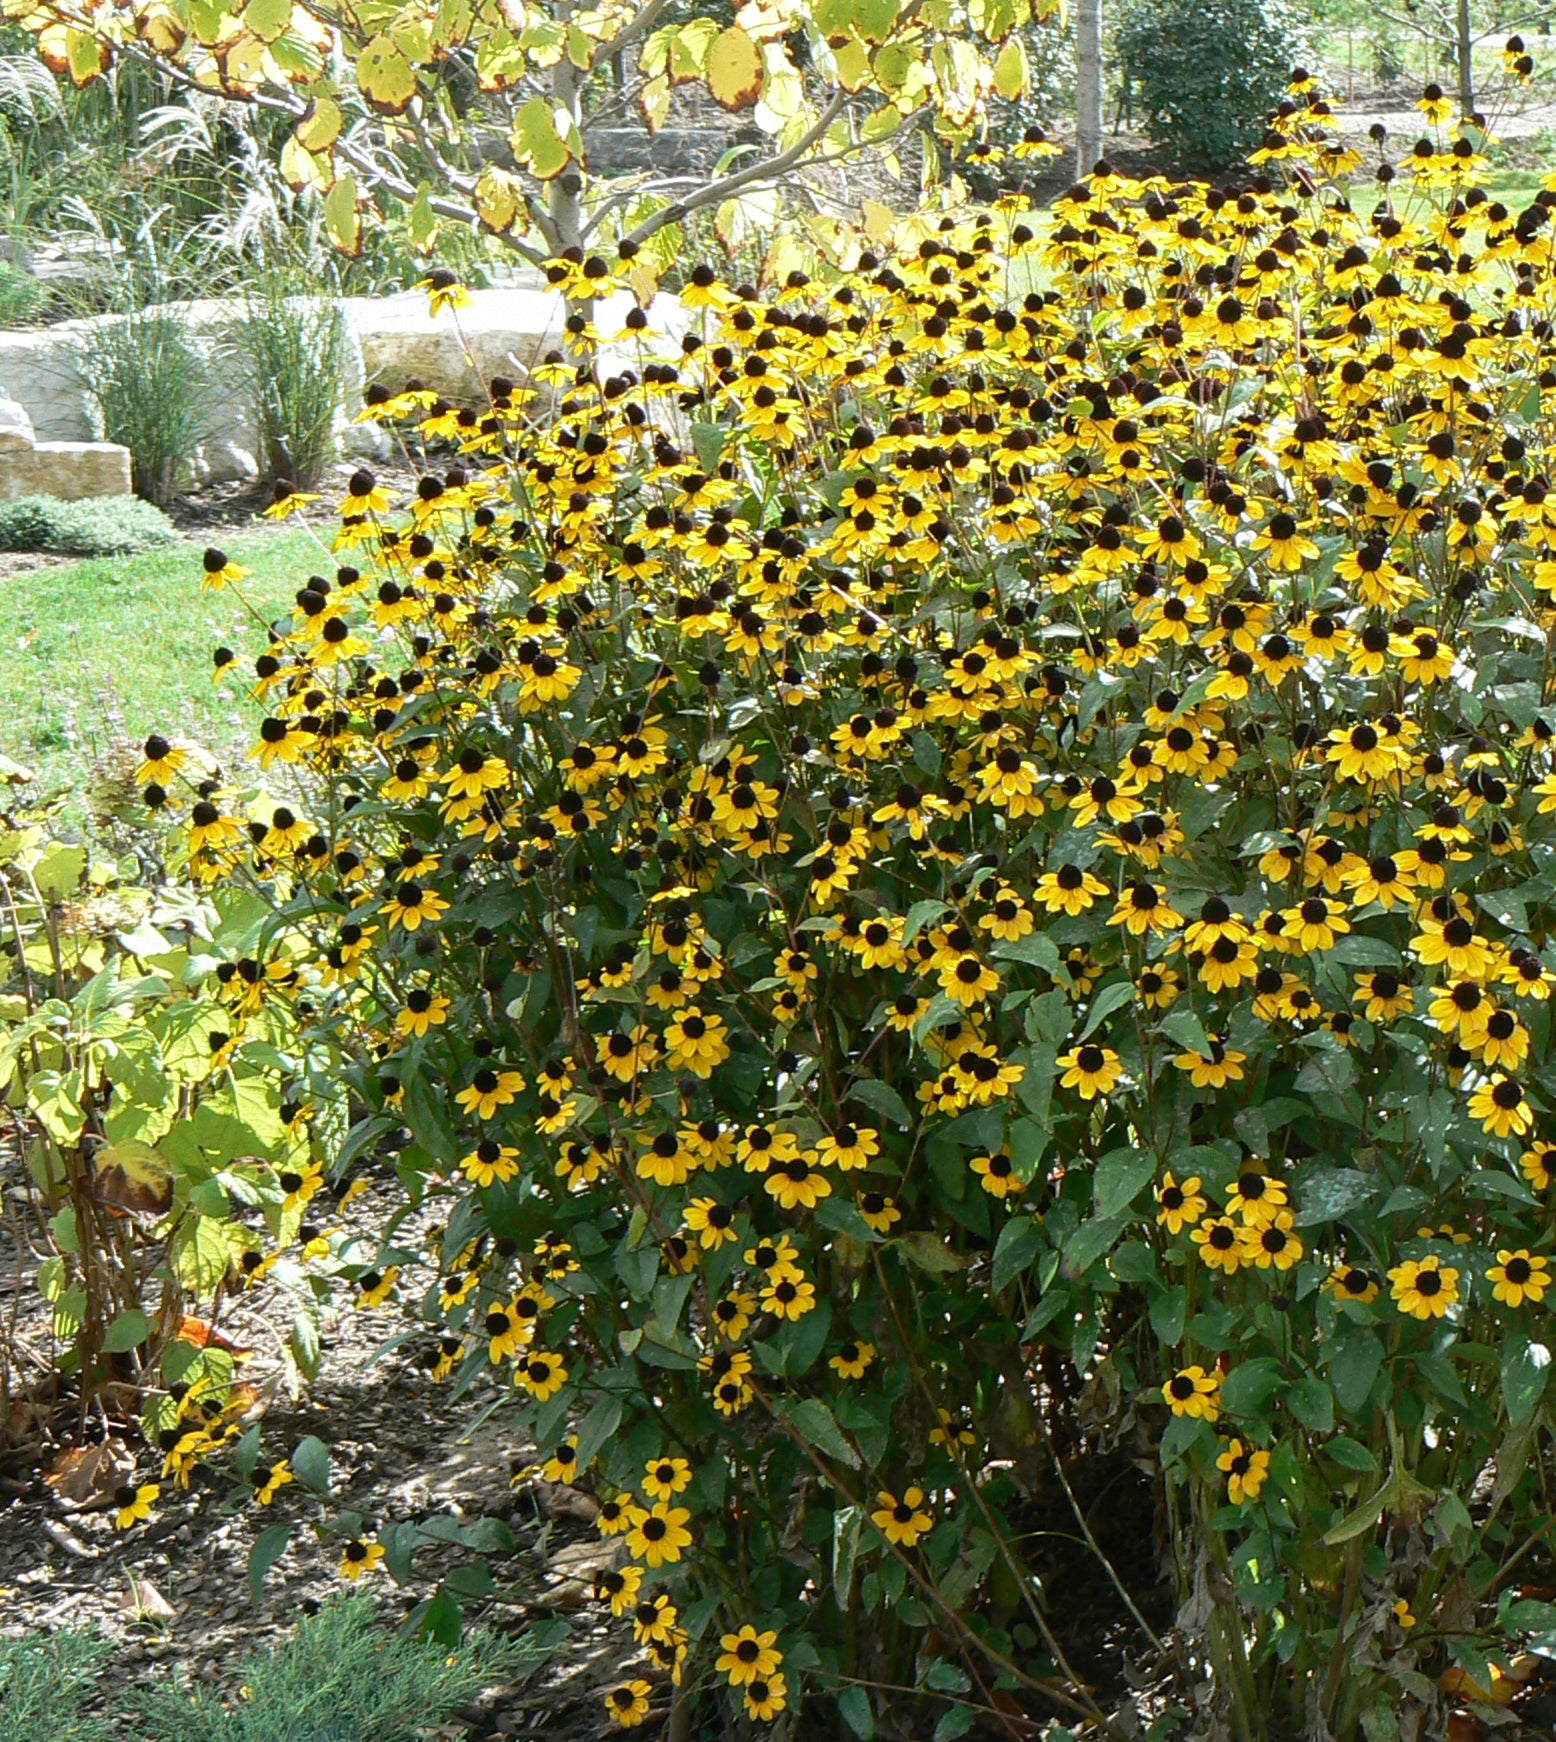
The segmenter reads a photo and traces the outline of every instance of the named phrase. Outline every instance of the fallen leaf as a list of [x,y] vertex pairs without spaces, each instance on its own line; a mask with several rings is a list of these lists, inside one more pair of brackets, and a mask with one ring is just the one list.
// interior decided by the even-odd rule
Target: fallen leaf
[[116,1607],[121,1614],[138,1621],[161,1622],[171,1621],[177,1613],[149,1580],[132,1576],[129,1581],[129,1591],[117,1599]]
[[43,1479],[63,1505],[73,1511],[105,1506],[133,1470],[133,1461],[123,1441],[111,1437],[99,1445],[75,1448],[66,1452]]

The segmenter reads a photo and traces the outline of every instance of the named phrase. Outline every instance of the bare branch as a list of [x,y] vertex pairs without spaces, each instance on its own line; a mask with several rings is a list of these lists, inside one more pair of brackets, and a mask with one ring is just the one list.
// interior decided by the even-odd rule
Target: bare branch
[[630,233],[629,240],[640,244],[664,227],[710,204],[721,201],[742,188],[777,178],[801,162],[841,112],[847,100],[847,93],[839,91],[807,132],[792,146],[772,159],[764,160],[719,178],[647,218]]

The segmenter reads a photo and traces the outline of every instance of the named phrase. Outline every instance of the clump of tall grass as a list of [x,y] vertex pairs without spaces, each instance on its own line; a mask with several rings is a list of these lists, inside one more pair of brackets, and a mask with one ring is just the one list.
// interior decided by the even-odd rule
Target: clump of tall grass
[[265,271],[247,290],[228,334],[240,391],[259,433],[261,467],[268,479],[285,479],[301,489],[317,483],[335,453],[336,427],[343,401],[348,339],[344,308],[336,298],[320,294],[299,274],[281,267]]

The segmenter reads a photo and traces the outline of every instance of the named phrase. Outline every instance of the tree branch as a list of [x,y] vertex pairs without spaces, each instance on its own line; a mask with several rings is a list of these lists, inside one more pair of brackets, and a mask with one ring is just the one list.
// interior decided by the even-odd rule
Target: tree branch
[[807,132],[792,146],[775,157],[721,177],[646,219],[630,233],[629,240],[640,244],[662,228],[710,204],[723,200],[741,188],[773,179],[800,163],[841,112],[847,100],[847,92],[839,91]]

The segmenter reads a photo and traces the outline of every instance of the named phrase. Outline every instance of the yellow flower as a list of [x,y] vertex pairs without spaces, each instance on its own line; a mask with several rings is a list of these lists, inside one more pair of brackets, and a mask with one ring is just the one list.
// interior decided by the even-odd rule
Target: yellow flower
[[757,1680],[769,1681],[782,1664],[784,1655],[776,1648],[778,1633],[773,1630],[759,1632],[752,1624],[745,1624],[736,1632],[721,1636],[722,1653],[716,1661],[716,1668],[727,1676],[732,1686],[745,1686]]
[[1210,1037],[1211,1051],[1209,1055],[1187,1050],[1173,1059],[1175,1067],[1188,1073],[1193,1087],[1223,1087],[1230,1081],[1242,1081],[1244,1076],[1242,1066],[1246,1061],[1246,1054],[1226,1047],[1214,1037]]
[[295,1477],[287,1460],[282,1460],[272,1465],[264,1481],[256,1490],[255,1499],[261,1506],[270,1504],[282,1487],[295,1481]]
[[693,1536],[685,1527],[691,1515],[689,1509],[671,1506],[663,1501],[647,1512],[637,1509],[638,1515],[626,1537],[628,1551],[635,1560],[643,1561],[650,1569],[679,1561],[685,1549],[691,1546]]
[[1494,1284],[1493,1294],[1495,1300],[1516,1308],[1526,1300],[1539,1305],[1551,1284],[1549,1261],[1543,1256],[1533,1256],[1526,1247],[1515,1250],[1498,1250],[1496,1264],[1486,1272],[1486,1278]]
[[1122,1074],[1122,1065],[1118,1054],[1112,1050],[1089,1043],[1084,1043],[1059,1056],[1056,1063],[1065,1072],[1059,1080],[1062,1087],[1078,1089],[1082,1098],[1088,1101],[1111,1092]]
[[706,1015],[699,1009],[692,1007],[680,1012],[665,1032],[666,1062],[673,1071],[688,1071],[701,1078],[706,1078],[729,1057],[730,1048],[724,1019],[717,1015]]
[[1526,1136],[1533,1126],[1533,1113],[1518,1081],[1496,1072],[1489,1080],[1481,1083],[1471,1094],[1468,1107],[1471,1116],[1480,1121],[1483,1129],[1494,1137]]
[[1202,1179],[1198,1176],[1191,1176],[1179,1184],[1170,1170],[1165,1173],[1157,1192],[1159,1208],[1157,1223],[1166,1228],[1169,1234],[1176,1235],[1199,1221],[1207,1208],[1207,1200],[1201,1193]]
[[1392,1297],[1402,1312],[1423,1320],[1443,1317],[1460,1298],[1458,1286],[1459,1273],[1455,1268],[1445,1266],[1435,1254],[1422,1259],[1403,1262],[1388,1272]]
[[692,1474],[689,1462],[683,1458],[666,1457],[648,1460],[642,1485],[645,1493],[653,1500],[668,1500],[691,1484]]
[[353,1538],[345,1546],[338,1567],[339,1574],[349,1581],[356,1581],[365,1574],[376,1569],[384,1559],[385,1549],[378,1541]]
[[769,1722],[786,1708],[786,1678],[780,1671],[769,1677],[756,1679],[743,1686],[743,1705],[747,1716],[761,1722]]
[[904,1491],[900,1500],[890,1492],[883,1490],[878,1492],[878,1509],[871,1514],[871,1521],[892,1544],[911,1548],[932,1528],[932,1518],[923,1508],[925,1497],[922,1488],[911,1486]]
[[1267,1450],[1248,1447],[1239,1439],[1233,1438],[1217,1460],[1217,1468],[1227,1474],[1228,1498],[1233,1505],[1256,1500],[1269,1472],[1270,1454]]
[[875,1359],[876,1351],[872,1345],[862,1340],[850,1339],[842,1344],[837,1353],[832,1356],[828,1363],[841,1377],[853,1379],[861,1377]]
[[157,1484],[127,1484],[119,1487],[115,1492],[114,1499],[116,1529],[125,1530],[150,1517],[154,1503],[160,1497],[161,1489]]
[[1219,1418],[1220,1376],[1216,1373],[1207,1373],[1200,1365],[1192,1365],[1179,1371],[1162,1386],[1162,1396],[1173,1414],[1214,1422]]
[[987,1193],[1002,1199],[1023,1189],[1021,1183],[1015,1177],[1011,1158],[1003,1152],[992,1154],[981,1154],[973,1157],[968,1165],[979,1178],[983,1188]]
[[608,1715],[622,1728],[639,1727],[649,1715],[652,1687],[648,1681],[634,1680],[609,1689],[604,1697]]

